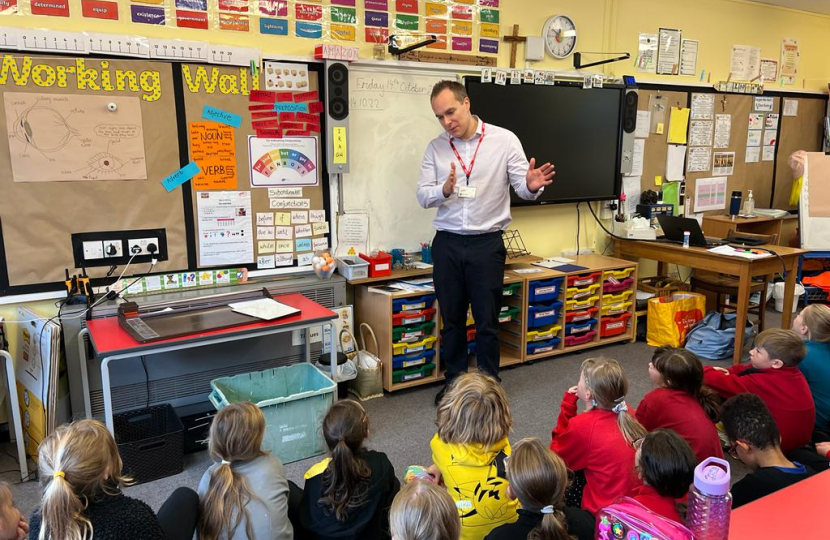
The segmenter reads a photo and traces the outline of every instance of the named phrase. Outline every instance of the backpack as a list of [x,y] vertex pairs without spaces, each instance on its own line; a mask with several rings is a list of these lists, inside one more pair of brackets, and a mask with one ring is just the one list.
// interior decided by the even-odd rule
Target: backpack
[[[726,314],[711,310],[698,324],[691,329],[687,335],[685,348],[691,351],[701,358],[715,360],[732,357],[734,351],[737,322],[737,314]],[[756,331],[755,324],[747,319],[745,330],[744,345],[748,348]]]
[[637,501],[628,497],[620,497],[612,504],[600,510],[596,517],[597,527],[594,540],[631,540],[635,539],[666,540],[694,540],[694,534],[681,524],[666,518],[653,512]]

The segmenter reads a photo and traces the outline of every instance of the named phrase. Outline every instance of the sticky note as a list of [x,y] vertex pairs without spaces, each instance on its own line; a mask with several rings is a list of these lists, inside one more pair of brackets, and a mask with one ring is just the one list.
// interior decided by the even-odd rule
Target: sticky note
[[312,240],[309,238],[301,238],[296,240],[296,251],[307,251],[312,249]]
[[278,212],[274,214],[274,219],[272,223],[276,225],[291,225],[291,212]]
[[664,132],[664,124],[662,123],[658,123],[656,127],[656,134],[663,134]]
[[298,266],[303,266],[312,265],[313,253],[309,252],[309,253],[297,253]]
[[215,121],[237,128],[241,127],[242,116],[222,110],[211,106],[205,105],[202,112],[202,117],[206,119]]
[[262,254],[267,253],[274,253],[276,248],[276,242],[272,240],[267,240],[265,241],[258,241],[258,252]]
[[257,226],[257,239],[271,240],[275,238],[275,227],[271,226]]
[[312,225],[308,224],[303,225],[296,225],[294,233],[296,238],[308,237],[312,236]]
[[260,269],[267,269],[275,267],[275,255],[268,255],[266,256],[258,256],[257,263],[257,267]]
[[313,231],[313,235],[319,235],[324,234],[329,232],[329,225],[326,221],[321,223],[312,223]]
[[293,227],[287,226],[279,226],[275,228],[275,238],[278,240],[289,240],[293,238]]
[[276,253],[290,253],[293,251],[292,246],[292,242],[289,240],[280,240],[276,242]]
[[308,211],[291,211],[291,224],[304,224],[308,223]]
[[686,144],[689,119],[691,109],[687,108],[673,107],[671,109],[669,124],[669,128],[668,143],[673,144]]
[[309,210],[309,221],[314,222],[322,222],[326,221],[325,216],[325,210]]
[[346,164],[347,148],[346,131],[346,127],[334,127],[332,131],[334,152],[333,161],[334,164]]
[[655,175],[654,182],[656,186],[658,186],[662,185],[663,181],[662,176],[658,176],[660,175],[656,176]]
[[195,162],[189,162],[191,163],[165,178],[161,180],[163,187],[169,192],[201,172],[201,170]]
[[293,264],[293,253],[286,253],[284,254],[279,254],[275,256],[275,266],[279,267],[282,266],[289,266]]

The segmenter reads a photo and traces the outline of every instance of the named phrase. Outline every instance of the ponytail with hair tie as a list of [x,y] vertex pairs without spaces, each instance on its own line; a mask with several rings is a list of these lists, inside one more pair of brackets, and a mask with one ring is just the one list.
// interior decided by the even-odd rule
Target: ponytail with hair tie
[[612,409],[612,413],[613,412],[617,414],[623,413],[628,411],[629,409],[625,400],[624,396],[619,399]]

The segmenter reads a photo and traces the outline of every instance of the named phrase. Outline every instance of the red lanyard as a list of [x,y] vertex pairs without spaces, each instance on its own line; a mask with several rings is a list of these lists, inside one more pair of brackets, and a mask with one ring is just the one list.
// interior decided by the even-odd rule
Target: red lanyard
[[484,138],[485,134],[485,125],[482,121],[482,132],[478,142],[470,164],[469,169],[467,169],[466,165],[462,159],[453,142],[450,136],[449,142],[452,149],[458,161],[461,166],[464,173],[465,173],[467,184],[469,184],[469,179],[472,173],[478,151]]

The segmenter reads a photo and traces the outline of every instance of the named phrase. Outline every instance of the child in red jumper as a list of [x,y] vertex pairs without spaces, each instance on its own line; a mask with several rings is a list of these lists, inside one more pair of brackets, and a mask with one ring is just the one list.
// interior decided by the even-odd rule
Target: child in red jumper
[[694,477],[694,469],[697,462],[692,449],[685,439],[670,429],[656,429],[634,445],[638,447],[636,455],[637,470],[644,485],[636,489],[630,496],[654,512],[682,524],[683,520],[677,508],[678,500],[685,498]]
[[636,419],[649,431],[659,428],[669,428],[685,439],[691,445],[698,463],[709,457],[723,458],[721,443],[714,423],[720,419],[720,398],[710,389],[703,387],[704,370],[700,360],[694,353],[686,349],[667,347],[660,347],[655,352],[649,366],[648,372],[655,389],[647,394],[636,408]]
[[[553,431],[550,448],[560,456],[571,470],[584,472],[586,482],[582,497],[582,508],[594,514],[603,507],[613,502],[617,497],[629,494],[641,483],[634,473],[634,441],[645,436],[647,432],[629,411],[625,399],[629,384],[622,369],[616,360],[597,358],[584,360],[578,385],[567,390],[563,398],[557,425]],[[577,400],[582,400],[586,405],[586,412],[577,415]]]
[[765,403],[781,432],[781,448],[785,454],[810,442],[815,420],[815,405],[806,379],[797,367],[806,354],[806,349],[801,339],[793,331],[780,329],[767,329],[757,336],[754,347],[750,352],[750,365],[738,365],[728,369],[708,366],[704,369],[704,383],[725,399],[741,393],[752,393],[758,395]]

